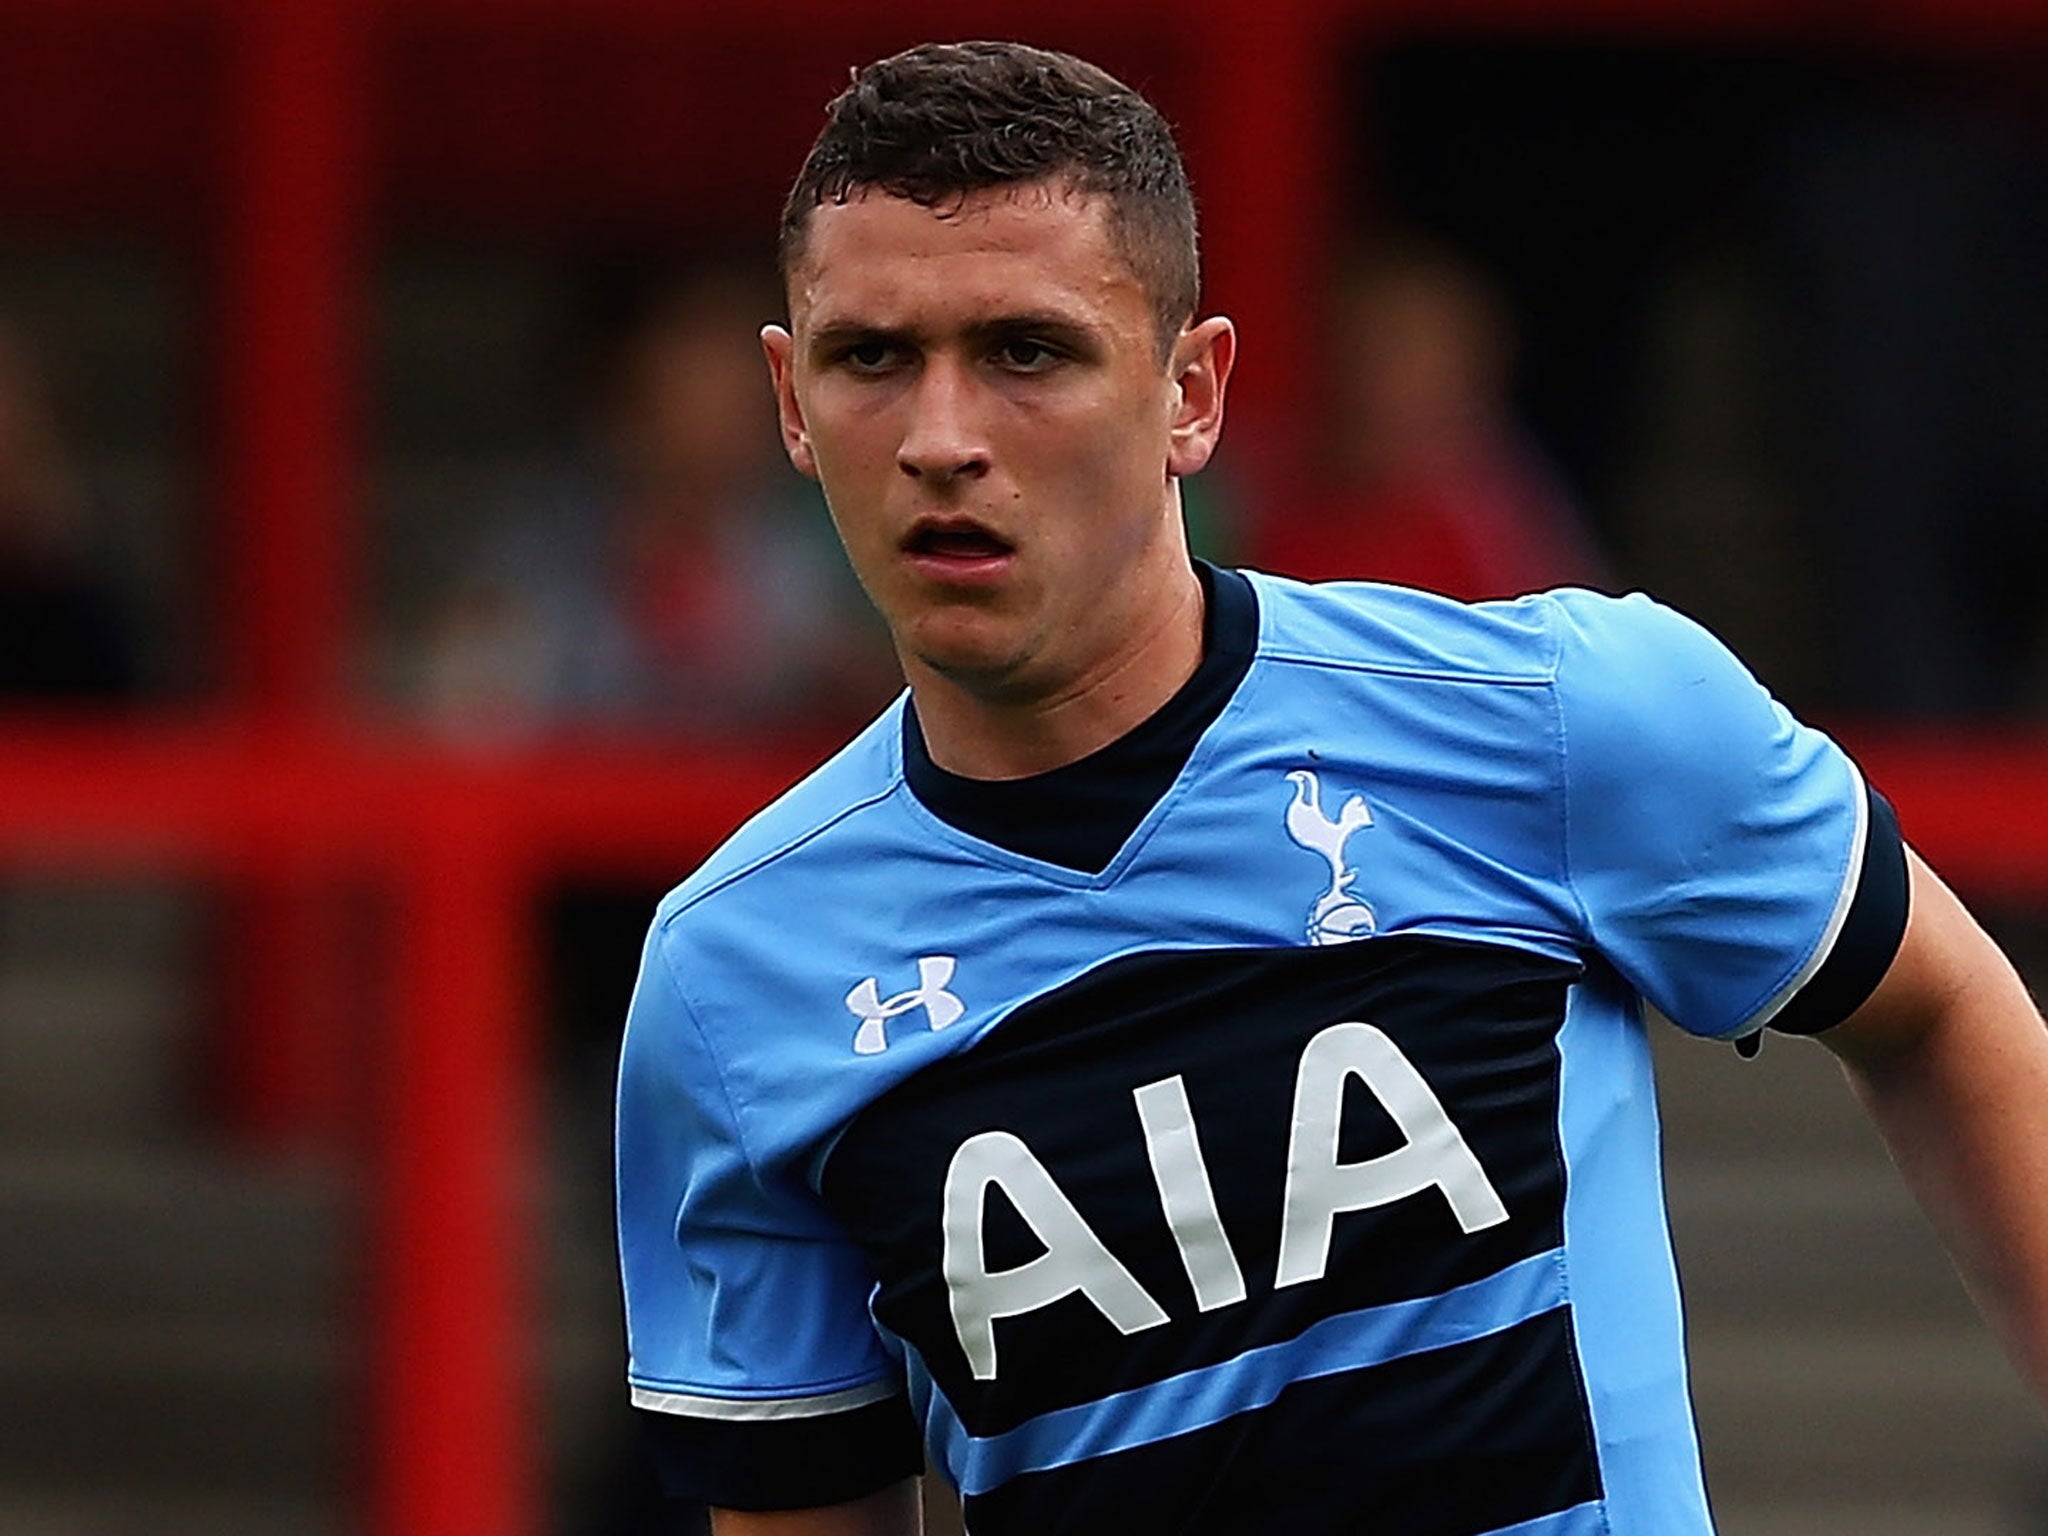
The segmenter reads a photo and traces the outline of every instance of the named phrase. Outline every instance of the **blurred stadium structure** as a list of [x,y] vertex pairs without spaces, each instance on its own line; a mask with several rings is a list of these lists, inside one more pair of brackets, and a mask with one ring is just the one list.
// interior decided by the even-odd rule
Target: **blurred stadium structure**
[[[201,1532],[480,1536],[604,1530],[591,1422],[616,1398],[617,1346],[597,1182],[550,1152],[539,896],[562,879],[669,880],[816,755],[821,739],[675,743],[623,734],[450,741],[408,722],[374,683],[493,478],[551,430],[538,335],[561,267],[622,244],[766,256],[778,195],[847,65],[927,35],[1015,34],[1086,53],[1147,88],[1182,126],[1204,208],[1210,298],[1246,335],[1225,471],[1251,517],[1314,451],[1324,375],[1318,305],[1347,242],[1397,219],[1461,244],[1502,280],[1526,333],[1521,405],[1608,540],[1617,572],[1692,607],[1858,749],[1922,850],[2026,944],[2048,890],[2048,748],[2018,706],[2039,701],[2039,630],[1987,628],[2013,676],[1981,698],[1901,675],[1877,638],[1846,668],[1815,634],[1905,631],[1921,652],[1975,615],[1937,607],[1908,626],[1828,531],[1856,512],[1801,487],[1798,435],[1853,445],[1902,419],[1888,396],[1848,427],[1777,402],[1764,267],[1779,253],[1808,277],[1815,389],[1861,377],[1843,273],[1869,257],[1868,305],[1958,282],[2011,298],[1923,416],[2018,410],[1983,432],[2035,454],[1991,488],[2035,526],[2048,407],[2002,350],[2040,335],[2047,206],[2048,9],[2034,0],[1431,0],[1218,0],[1202,8],[1137,0],[902,0],[887,11],[782,0],[10,0],[0,8],[0,309],[33,340],[97,503],[108,579],[128,595],[147,693],[139,703],[8,704],[0,741],[0,1528],[26,1536]],[[1674,1043],[1668,1054],[1672,1184],[1710,1476],[1728,1536],[2008,1536],[2042,1527],[2043,1436],[1816,1050],[1781,1042],[1752,1068]],[[1908,463],[1883,478],[1920,496],[1870,535],[1934,585],[1927,549],[1963,539],[1939,464]],[[1993,517],[1966,538],[2037,615],[2041,581]],[[1940,237],[1887,245],[1888,217]],[[1889,167],[1926,196],[1886,203]]]

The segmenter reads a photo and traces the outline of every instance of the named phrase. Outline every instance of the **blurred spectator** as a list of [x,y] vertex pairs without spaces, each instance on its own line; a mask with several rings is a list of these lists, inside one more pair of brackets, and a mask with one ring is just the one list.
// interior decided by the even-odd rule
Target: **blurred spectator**
[[755,329],[775,301],[756,283],[720,270],[679,274],[610,276],[598,286],[578,450],[557,468],[523,484],[429,624],[419,682],[423,706],[439,720],[469,732],[516,732],[569,724],[645,728],[701,736],[798,727],[829,733],[875,707],[898,685],[892,659],[839,554],[816,490],[786,466]]
[[1329,380],[1330,426],[1318,474],[1276,503],[1275,514],[1261,530],[1256,560],[1274,570],[1313,579],[1369,577],[1475,599],[1511,595],[1569,582],[1600,585],[1605,573],[1583,524],[1514,418],[1510,399],[1512,331],[1503,301],[1483,273],[1448,251],[1418,240],[1377,246],[1346,273],[1331,311]]
[[114,587],[98,567],[89,540],[89,497],[57,428],[40,374],[23,341],[0,320],[0,699],[36,702],[127,699],[136,692],[139,671],[128,617]]

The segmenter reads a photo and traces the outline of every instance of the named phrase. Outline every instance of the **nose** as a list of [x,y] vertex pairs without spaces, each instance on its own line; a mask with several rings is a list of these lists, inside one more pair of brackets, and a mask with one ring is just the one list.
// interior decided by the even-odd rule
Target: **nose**
[[928,358],[909,403],[909,415],[897,455],[899,468],[908,477],[941,486],[959,479],[977,479],[989,472],[990,453],[975,399],[975,386],[968,369],[943,357]]

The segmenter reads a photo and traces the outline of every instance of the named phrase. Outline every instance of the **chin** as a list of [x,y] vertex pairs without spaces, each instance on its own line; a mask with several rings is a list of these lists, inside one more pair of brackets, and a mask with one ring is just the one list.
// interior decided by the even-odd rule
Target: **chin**
[[926,626],[902,639],[901,648],[907,657],[949,681],[979,693],[999,692],[1027,666],[1031,653],[1013,633],[998,633],[994,626],[951,622]]
[[1005,685],[1023,669],[1024,659],[1007,650],[990,647],[963,647],[928,648],[914,653],[926,668],[950,681],[979,693],[995,693],[1005,691]]

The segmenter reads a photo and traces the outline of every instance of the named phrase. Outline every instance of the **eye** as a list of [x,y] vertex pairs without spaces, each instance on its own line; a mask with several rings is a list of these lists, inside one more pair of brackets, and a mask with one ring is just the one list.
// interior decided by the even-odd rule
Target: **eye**
[[878,339],[867,339],[852,343],[841,352],[841,359],[857,371],[877,371],[887,366],[893,357],[893,349],[888,342]]
[[996,360],[1001,366],[1014,372],[1031,373],[1043,371],[1058,361],[1060,354],[1044,342],[1028,337],[1017,337],[1004,341],[996,350]]

